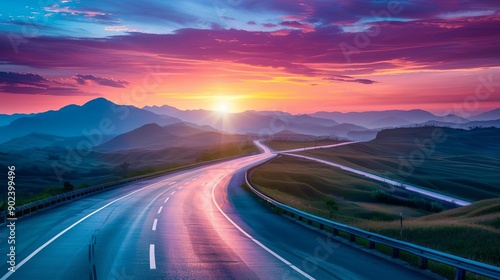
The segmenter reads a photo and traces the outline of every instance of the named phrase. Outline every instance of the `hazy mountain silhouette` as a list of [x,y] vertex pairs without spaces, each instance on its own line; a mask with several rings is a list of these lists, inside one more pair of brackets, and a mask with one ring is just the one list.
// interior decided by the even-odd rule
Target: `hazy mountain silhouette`
[[447,114],[449,115],[441,116],[434,120],[439,121],[450,123],[455,123],[459,124],[466,123],[470,122],[470,120],[465,118],[460,117],[454,114]]
[[141,149],[156,150],[177,147],[200,147],[223,143],[244,141],[248,136],[236,135],[230,135],[212,131],[208,131],[201,129],[197,129],[191,126],[182,123],[178,123],[162,127],[155,123],[151,123],[115,137],[103,144],[98,146],[96,150],[109,152],[110,151]]
[[[470,121],[462,123],[458,122],[454,122],[434,121],[429,121],[422,124],[418,124],[417,126],[436,126],[454,128],[468,129],[478,127],[495,127],[500,128],[500,119],[496,120],[484,121]],[[416,125],[414,124],[410,125],[406,126],[408,127],[412,127]]]
[[499,120],[500,118],[500,108],[498,108],[496,109],[482,113],[479,114],[471,117],[469,119],[473,121],[482,121],[495,120]]
[[[376,135],[376,131],[375,130],[371,130],[361,126],[359,126],[352,124],[347,123],[343,123],[335,126],[330,130],[332,134],[337,135],[335,136],[349,138],[353,140],[366,140],[366,137],[367,138],[365,134],[359,134],[362,132],[368,132],[369,134],[370,135],[374,137]],[[358,132],[358,134],[349,134],[353,132]],[[358,136],[361,136],[361,139],[357,137]]]
[[432,120],[437,120],[441,118],[426,111],[418,109],[404,111],[406,110],[369,111],[365,112],[351,112],[347,113],[335,112],[318,112],[310,115],[315,117],[331,119],[341,123],[349,123],[369,128],[394,127],[414,123],[421,123]]
[[117,136],[97,147],[97,150],[104,150],[108,151],[132,149],[144,148],[147,149],[152,149],[164,147],[168,147],[180,142],[180,137],[171,134],[166,128],[162,127],[154,123],[147,124],[131,131]]
[[13,115],[0,114],[0,126],[4,126],[9,124],[13,121],[23,117],[26,117],[36,115],[34,114],[11,114]]
[[380,119],[379,119],[368,124],[368,127],[377,128],[385,128],[389,127],[391,128],[411,124],[412,122],[393,116],[389,116],[391,117],[387,117]]
[[217,119],[220,115],[220,113],[212,111],[204,110],[201,109],[197,110],[180,110],[174,107],[167,105],[161,106],[149,106],[143,107],[143,109],[152,112],[156,114],[174,117],[180,119],[185,122],[189,122],[199,124],[208,124],[212,123],[213,119]]
[[189,123],[185,123],[181,122],[183,123],[178,123],[165,126],[164,127],[170,133],[173,135],[182,137],[187,136],[189,136],[205,132],[219,132],[219,131],[207,125],[200,126],[195,124]]
[[0,127],[0,143],[7,141],[13,138],[27,135],[31,133],[41,133],[69,137],[91,135],[97,143],[99,131],[103,135],[117,135],[139,127],[148,123],[155,123],[164,125],[181,122],[178,119],[166,116],[160,116],[148,111],[139,109],[133,106],[117,105],[103,98],[99,98],[90,101],[82,106],[73,105],[69,105],[58,110],[41,113],[32,116],[24,117],[15,120],[8,125]]

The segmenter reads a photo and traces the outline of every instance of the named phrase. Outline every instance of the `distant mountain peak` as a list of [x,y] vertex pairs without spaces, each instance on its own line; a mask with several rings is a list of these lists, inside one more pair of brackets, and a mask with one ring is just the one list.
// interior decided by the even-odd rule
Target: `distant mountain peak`
[[483,121],[496,120],[500,119],[500,108],[497,108],[495,109],[481,113],[471,117],[470,119],[476,121]]
[[116,105],[116,104],[109,100],[105,98],[101,97],[90,100],[81,106],[84,107],[101,107],[105,106]]

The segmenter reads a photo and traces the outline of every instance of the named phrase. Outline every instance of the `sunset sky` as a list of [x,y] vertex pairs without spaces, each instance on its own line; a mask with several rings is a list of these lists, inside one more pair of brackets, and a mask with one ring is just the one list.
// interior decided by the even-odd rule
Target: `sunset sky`
[[0,114],[39,112],[59,108],[68,104],[81,104],[98,97],[104,97],[116,103],[139,106],[167,104],[182,109],[226,109],[234,112],[248,110],[279,110],[295,113],[310,113],[318,111],[357,111],[420,108],[439,114],[463,107],[478,113],[500,107],[500,3],[496,0],[384,1],[319,1],[204,0],[192,1],[170,0],[105,0],[49,0],[35,1],[19,0],[0,3]]

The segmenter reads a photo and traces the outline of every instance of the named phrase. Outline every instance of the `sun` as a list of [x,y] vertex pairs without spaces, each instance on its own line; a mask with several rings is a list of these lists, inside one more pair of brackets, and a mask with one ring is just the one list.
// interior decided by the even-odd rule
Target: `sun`
[[229,111],[229,107],[226,103],[222,102],[218,104],[218,108],[217,108],[220,113],[227,113]]

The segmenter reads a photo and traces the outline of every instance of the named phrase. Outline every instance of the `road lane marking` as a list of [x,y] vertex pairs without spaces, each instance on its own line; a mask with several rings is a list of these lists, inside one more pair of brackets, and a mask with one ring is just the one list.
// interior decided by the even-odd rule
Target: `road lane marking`
[[169,197],[167,197],[164,202],[165,204],[169,199]]
[[161,206],[158,211],[157,214],[160,214],[162,212],[163,206]]
[[179,190],[183,188],[181,187],[183,186],[179,187]]
[[235,227],[244,235],[247,237],[259,246],[284,263],[297,272],[306,278],[310,280],[315,280],[315,278],[311,276],[282,257],[281,256],[264,245],[249,234],[240,227],[228,216],[224,213],[215,200],[215,194],[214,196],[215,189],[223,179],[230,175],[234,174],[236,172],[231,172],[233,173],[229,173],[224,176],[216,183],[212,189],[212,200],[221,214]]
[[150,265],[150,269],[152,270],[156,269],[155,251],[155,246],[154,244],[150,244],[149,255]]
[[172,195],[177,191],[174,191],[170,194]]
[[184,185],[188,185],[189,183],[190,182],[186,182],[185,184],[184,182]]
[[158,219],[154,219],[154,221],[152,227],[152,231],[156,231],[156,230]]
[[[134,191],[128,194],[118,198],[108,203],[87,215],[82,218],[65,229],[53,237],[38,248],[16,265],[16,271],[36,255],[42,250],[56,240],[61,236],[70,230],[90,217],[101,211],[111,205],[119,201],[132,195],[145,189],[161,183],[170,179],[166,179],[161,181],[160,181],[144,187]],[[10,271],[4,275],[0,280],[4,280],[10,277],[15,272]]]

